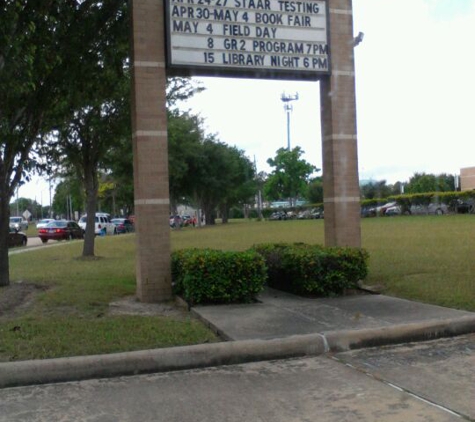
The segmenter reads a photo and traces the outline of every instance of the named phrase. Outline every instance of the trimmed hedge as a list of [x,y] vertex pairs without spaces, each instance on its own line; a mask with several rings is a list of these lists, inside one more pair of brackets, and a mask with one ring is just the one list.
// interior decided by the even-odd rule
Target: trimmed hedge
[[172,253],[172,274],[174,293],[179,295],[191,305],[206,303],[243,303],[251,302],[262,289],[266,281],[267,276],[264,258],[255,251],[235,252],[206,249],[186,249]]
[[309,294],[321,296],[329,296],[342,294],[346,289],[356,288],[359,280],[363,279],[367,276],[368,268],[367,264],[369,257],[368,253],[363,249],[355,248],[343,248],[337,247],[329,248],[318,245],[308,245],[300,243],[290,244],[279,243],[275,244],[263,244],[254,246],[253,249],[264,257],[268,270],[268,286],[298,294]]

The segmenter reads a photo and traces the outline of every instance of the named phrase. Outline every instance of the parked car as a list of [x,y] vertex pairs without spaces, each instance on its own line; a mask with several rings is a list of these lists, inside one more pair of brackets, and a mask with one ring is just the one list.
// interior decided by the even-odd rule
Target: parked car
[[10,217],[9,222],[10,227],[12,227],[18,230],[19,231],[24,230],[28,230],[28,221],[23,218],[24,217],[12,216],[14,217]]
[[[397,207],[397,203],[395,202],[389,202],[385,204],[377,207],[376,207],[375,211],[377,216],[381,216],[386,215],[386,211],[389,209],[396,207]],[[389,214],[390,216],[391,214],[391,213]],[[394,214],[394,213],[392,214],[393,216]]]
[[293,211],[289,211],[286,213],[287,219],[295,219],[297,217],[297,213],[296,213]]
[[8,247],[22,246],[26,246],[28,240],[26,235],[22,232],[13,227],[10,227],[9,232],[8,243]]
[[302,210],[304,211],[300,211],[297,215],[297,219],[301,220],[302,219],[310,219],[314,218],[310,210]]
[[472,213],[474,208],[474,204],[468,201],[464,201],[460,199],[459,198],[456,202],[455,207],[455,212],[459,214],[463,214]]
[[362,207],[361,208],[361,217],[374,217],[377,215],[376,208],[373,206],[364,206]]
[[55,220],[51,218],[46,218],[48,219],[42,219],[37,222],[36,227],[38,229],[46,227],[46,225],[54,221],[56,221]]
[[401,215],[401,210],[400,206],[396,205],[395,206],[389,207],[385,209],[384,215],[387,216],[396,216]]
[[38,230],[38,235],[43,243],[47,243],[48,240],[64,240],[81,239],[84,237],[84,233],[81,227],[77,223],[73,221],[63,220],[55,220],[47,225],[47,226]]
[[448,206],[444,204],[440,204],[432,203],[428,205],[413,205],[410,207],[410,211],[411,215],[420,215],[433,214],[438,215],[447,214],[449,211]]
[[183,225],[186,226],[191,226],[195,227],[197,222],[195,216],[185,215],[182,216]]
[[171,228],[179,228],[183,226],[183,219],[178,215],[171,215],[169,218],[169,224]]
[[287,214],[283,211],[276,211],[270,215],[269,220],[287,220]]
[[[95,235],[111,235],[117,233],[116,226],[112,223],[110,219],[110,215],[106,213],[95,213]],[[82,228],[84,232],[86,231],[87,219],[87,215],[85,215],[80,218],[78,225]]]
[[311,212],[314,219],[324,219],[324,210],[322,209],[313,209],[312,212]]
[[134,229],[134,224],[129,220],[125,218],[115,218],[110,221],[115,225],[117,234],[134,232],[135,228]]

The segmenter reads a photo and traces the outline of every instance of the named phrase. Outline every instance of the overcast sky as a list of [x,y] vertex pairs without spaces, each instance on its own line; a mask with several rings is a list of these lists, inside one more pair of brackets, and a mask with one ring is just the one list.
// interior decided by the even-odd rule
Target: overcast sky
[[[355,33],[364,32],[364,40],[355,50],[359,160],[360,179],[386,180],[390,183],[407,180],[416,172],[443,173],[459,173],[460,167],[475,166],[475,56],[473,44],[475,40],[475,0],[353,0]],[[188,102],[190,108],[205,118],[207,132],[217,133],[220,140],[243,149],[251,159],[256,158],[258,170],[269,170],[266,160],[274,156],[278,148],[287,146],[286,115],[280,98],[282,93],[299,94],[299,100],[294,102],[291,118],[291,147],[300,146],[305,152],[305,159],[318,167],[322,167],[318,82],[299,82],[214,78],[200,78],[208,89]]]
[[[355,34],[364,32],[364,40],[355,50],[359,168],[360,179],[386,180],[390,183],[407,180],[416,172],[458,174],[461,168],[475,165],[475,0],[353,0]],[[217,134],[220,140],[244,150],[249,158],[256,159],[258,171],[270,171],[266,162],[279,148],[287,146],[286,115],[280,98],[283,93],[300,95],[294,103],[291,118],[291,147],[300,146],[305,152],[305,159],[321,169],[322,165],[318,82],[303,82],[216,78],[200,78],[207,90],[188,101],[185,107],[204,117],[206,132]],[[45,204],[49,203],[49,194],[46,184],[34,182],[20,189],[19,195],[37,199]]]

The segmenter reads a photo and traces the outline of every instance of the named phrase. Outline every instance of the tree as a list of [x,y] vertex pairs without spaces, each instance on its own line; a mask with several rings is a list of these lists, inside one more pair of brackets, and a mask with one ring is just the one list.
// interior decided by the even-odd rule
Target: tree
[[167,101],[167,108],[170,110],[176,110],[177,104],[185,102],[196,94],[201,92],[205,89],[201,83],[194,81],[187,77],[174,77],[167,79],[167,91],[166,95]]
[[[193,176],[188,176],[188,170],[193,160],[194,146],[203,141],[204,135],[201,128],[201,119],[188,112],[182,112],[176,107],[177,103],[185,101],[195,94],[203,90],[200,84],[188,78],[168,78],[167,83],[168,149],[169,161],[169,177],[171,208],[175,207],[177,202],[184,196],[190,196],[192,192],[190,184],[193,180]],[[132,143],[129,136],[115,140],[114,148],[108,149],[104,158],[104,166],[108,172],[108,178],[114,185],[113,195],[117,206],[128,214],[132,213],[134,208],[133,159]]]
[[197,175],[200,171],[200,157],[202,153],[202,146],[205,136],[201,126],[201,119],[197,116],[191,114],[187,112],[183,113],[177,110],[168,111],[168,138],[169,170],[169,183],[171,206],[174,210],[180,201],[181,203],[185,197],[195,201],[195,194],[199,186]]
[[272,200],[284,199],[288,199],[293,203],[298,197],[302,197],[305,193],[310,176],[315,172],[319,170],[314,166],[301,158],[303,152],[300,147],[296,147],[290,151],[284,148],[277,150],[275,158],[266,161],[274,169],[270,174],[264,187],[264,192],[266,197]]
[[104,165],[108,173],[108,179],[113,185],[113,190],[112,194],[117,208],[124,211],[125,215],[131,215],[134,211],[134,193],[133,170],[133,157],[132,144],[129,137],[120,137],[114,147],[108,150],[104,159]]
[[169,130],[177,125],[181,127],[183,131],[172,130],[169,139],[171,143],[170,156],[170,183],[172,195],[175,202],[188,198],[196,205],[205,211],[206,224],[211,225],[215,224],[216,210],[220,208],[225,223],[229,210],[232,206],[248,200],[256,193],[254,166],[241,150],[227,145],[218,141],[215,136],[209,135],[205,137],[200,127],[200,121],[187,116],[184,120],[176,120]]
[[[394,194],[392,186],[387,184],[386,180],[379,181],[370,181],[360,186],[361,195],[363,199],[373,199],[386,198],[391,195]],[[396,192],[396,194],[400,192]]]
[[84,209],[84,195],[80,181],[75,177],[69,175],[57,184],[52,206],[53,208],[54,215],[65,217],[69,214],[67,205],[72,204],[72,211],[82,212]]
[[216,209],[221,200],[226,189],[226,176],[227,168],[226,151],[227,145],[216,141],[213,136],[209,136],[202,144],[195,163],[196,177],[194,187],[194,196],[205,214],[205,220],[207,225],[214,225],[216,217]]
[[68,81],[67,69],[62,64],[58,46],[69,44],[72,26],[62,19],[63,15],[70,10],[79,7],[80,1],[65,2],[58,0],[35,1],[27,0],[21,2],[8,0],[0,3],[0,233],[0,286],[9,285],[8,237],[9,225],[9,203],[19,185],[25,181],[40,162],[35,146],[41,138],[41,134],[49,131],[51,122],[49,116],[58,101],[58,91],[62,85],[67,87]]
[[257,186],[254,164],[245,156],[243,151],[235,147],[228,147],[223,152],[223,156],[224,164],[227,168],[225,173],[219,177],[224,180],[226,187],[221,196],[219,206],[223,223],[227,223],[230,209],[234,206],[246,204],[253,200],[257,190]]
[[444,173],[436,175],[432,174],[420,173],[415,173],[409,180],[409,181],[405,188],[405,193],[419,193],[436,192],[440,192],[455,191],[455,180],[453,175],[449,175]]
[[49,137],[46,151],[53,161],[64,168],[72,167],[83,184],[86,200],[87,224],[82,256],[93,256],[95,239],[94,224],[99,185],[98,172],[103,165],[108,150],[118,143],[118,140],[125,137],[130,139],[130,106],[129,101],[130,79],[127,65],[129,49],[128,44],[128,11],[126,3],[109,0],[105,2],[93,1],[81,3],[78,14],[68,16],[76,19],[71,23],[76,29],[70,45],[61,50],[62,61],[71,69],[71,86],[62,93],[63,99],[56,121],[56,130]]
[[305,196],[306,199],[312,204],[323,203],[323,182],[322,177],[316,177],[308,184],[307,189]]
[[31,216],[30,218],[35,218],[37,219],[42,217],[43,213],[43,209],[42,204],[38,203],[36,199],[34,200],[27,198],[20,197],[10,204],[10,215],[17,216],[22,216],[26,210],[30,212]]

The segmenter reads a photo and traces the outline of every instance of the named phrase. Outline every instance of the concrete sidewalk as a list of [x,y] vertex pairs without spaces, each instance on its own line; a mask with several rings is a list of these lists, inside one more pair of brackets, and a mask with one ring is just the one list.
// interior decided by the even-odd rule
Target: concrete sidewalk
[[[305,298],[268,288],[259,297],[259,303],[236,305],[201,306],[192,308],[192,312],[219,334],[223,338],[227,340],[275,339],[295,335],[319,334],[327,336],[339,332],[354,332],[362,336],[364,332],[377,333],[388,333],[396,329],[407,332],[407,340],[418,339],[423,330],[427,329],[428,338],[444,336],[444,332],[447,328],[447,335],[475,331],[475,313],[456,310],[377,294],[361,294],[332,298]],[[451,333],[452,329],[465,327],[465,323],[469,325],[460,332]]]
[[330,352],[342,352],[366,347],[426,340],[475,332],[475,313],[461,311],[378,295],[360,295],[320,299],[306,299],[269,289],[259,296],[259,302],[246,305],[203,306],[192,308],[192,312],[228,341],[227,342],[114,354],[6,363],[0,363],[0,388],[4,387],[110,377],[226,365],[257,361],[319,355]]

